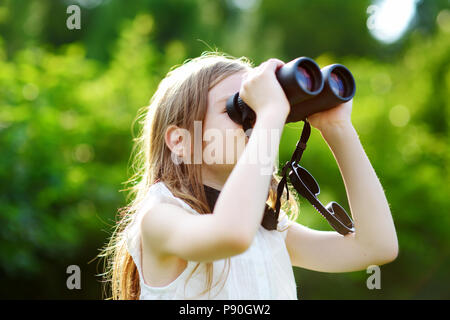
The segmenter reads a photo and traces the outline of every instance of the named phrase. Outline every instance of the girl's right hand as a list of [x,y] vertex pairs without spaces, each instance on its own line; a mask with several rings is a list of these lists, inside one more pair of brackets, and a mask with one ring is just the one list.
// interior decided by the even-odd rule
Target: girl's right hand
[[285,63],[280,60],[272,58],[262,63],[262,64],[246,73],[242,82],[239,94],[243,101],[253,109],[257,115],[257,116],[267,112],[272,113],[274,112],[279,115],[288,116],[290,109],[290,104],[284,92],[275,75],[276,70],[283,66]]

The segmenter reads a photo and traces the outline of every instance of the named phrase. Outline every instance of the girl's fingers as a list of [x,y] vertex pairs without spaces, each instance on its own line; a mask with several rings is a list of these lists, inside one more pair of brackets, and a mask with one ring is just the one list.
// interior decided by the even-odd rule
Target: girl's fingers
[[250,80],[258,77],[266,73],[273,74],[274,74],[276,70],[285,64],[284,62],[278,59],[272,58],[262,63],[258,66],[256,67],[248,73],[246,75],[243,81],[247,80],[251,81]]
[[267,71],[267,70],[276,71],[276,69],[284,65],[285,64],[284,62],[280,60],[275,58],[272,58],[262,63],[254,69],[255,73],[261,73]]
[[284,62],[280,60],[275,58],[271,58],[262,64],[261,66],[263,70],[269,70],[275,72],[277,69],[285,64]]

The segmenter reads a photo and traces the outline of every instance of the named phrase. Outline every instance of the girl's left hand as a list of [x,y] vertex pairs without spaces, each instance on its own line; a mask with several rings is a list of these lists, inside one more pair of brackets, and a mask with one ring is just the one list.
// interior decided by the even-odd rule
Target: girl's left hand
[[307,117],[308,120],[311,125],[320,131],[336,125],[351,124],[351,115],[353,98],[349,101],[336,106],[330,109],[315,113]]

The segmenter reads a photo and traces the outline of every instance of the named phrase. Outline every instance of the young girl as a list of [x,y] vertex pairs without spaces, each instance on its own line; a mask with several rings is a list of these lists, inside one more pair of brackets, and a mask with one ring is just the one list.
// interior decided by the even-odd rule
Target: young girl
[[[268,167],[273,168],[284,123],[290,110],[289,103],[275,76],[275,71],[285,63],[272,58],[253,69],[246,58],[235,59],[216,53],[206,53],[170,71],[160,84],[144,114],[143,129],[135,147],[138,162],[132,188],[133,201],[126,207],[105,251],[109,261],[106,274],[111,283],[113,299],[298,299],[292,266],[325,272],[346,272],[364,270],[370,265],[380,265],[395,260],[398,250],[397,238],[389,207],[381,185],[361,145],[351,121],[352,101],[308,117],[310,124],[321,132],[336,159],[344,181],[356,232],[343,236],[336,232],[312,230],[297,223],[295,206],[289,210],[291,215],[281,214],[276,230],[268,230],[261,225],[266,202],[273,206],[273,176],[266,173]],[[230,119],[225,108],[227,98],[239,90],[241,98],[255,111],[257,116],[251,136],[247,139],[241,127]],[[206,136],[213,131],[222,134],[227,145],[233,144],[236,138],[245,140],[245,146],[231,156],[221,148],[215,148],[211,154],[216,161],[204,161],[204,152],[208,146]],[[215,203],[206,195],[220,189],[220,195]],[[253,161],[265,149],[264,161]],[[231,130],[236,134],[231,139],[227,132]],[[194,160],[200,150],[201,161]],[[267,148],[268,143],[277,148]]]

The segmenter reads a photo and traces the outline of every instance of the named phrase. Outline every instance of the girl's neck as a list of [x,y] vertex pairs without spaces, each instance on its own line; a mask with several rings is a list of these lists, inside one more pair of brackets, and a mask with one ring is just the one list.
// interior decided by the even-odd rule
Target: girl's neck
[[203,184],[207,186],[215,189],[220,191],[223,187],[230,173],[230,172],[223,170],[225,171],[217,172],[212,172],[206,168],[202,168],[202,176]]
[[208,187],[212,188],[216,190],[221,191],[223,187],[223,185],[219,185],[212,183],[203,181],[205,182],[202,184]]

